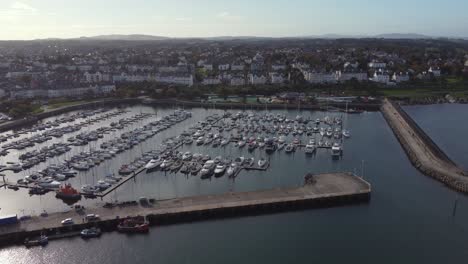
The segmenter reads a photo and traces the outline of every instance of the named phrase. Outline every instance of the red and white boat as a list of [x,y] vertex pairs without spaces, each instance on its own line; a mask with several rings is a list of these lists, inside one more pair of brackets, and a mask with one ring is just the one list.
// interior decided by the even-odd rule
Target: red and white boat
[[80,200],[81,198],[81,194],[69,184],[65,184],[64,186],[60,186],[60,189],[57,191],[56,196],[58,198],[65,200]]
[[117,227],[119,232],[126,233],[148,233],[149,231],[149,225],[148,223],[143,216],[139,216],[135,217],[128,217],[124,219],[119,223]]

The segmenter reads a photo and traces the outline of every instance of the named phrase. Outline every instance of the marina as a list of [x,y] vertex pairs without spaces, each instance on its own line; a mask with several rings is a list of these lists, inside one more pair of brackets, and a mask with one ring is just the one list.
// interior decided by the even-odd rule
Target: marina
[[[385,223],[395,230],[394,240],[401,238],[405,249],[418,250],[405,243],[407,236],[420,235],[420,222],[405,221],[404,226],[388,217],[389,210],[404,219],[422,215],[427,218],[426,222],[439,231],[442,225],[445,233],[459,234],[448,223],[436,221],[431,213],[435,207],[443,216],[445,211],[452,215],[453,193],[431,180],[427,181],[411,165],[405,157],[401,158],[403,151],[380,113],[373,112],[350,115],[334,112],[286,111],[282,110],[264,111],[249,111],[260,117],[266,115],[285,115],[293,121],[298,115],[311,120],[306,126],[314,127],[313,122],[319,118],[321,122],[319,127],[327,127],[323,121],[326,117],[342,119],[342,130],[349,130],[349,136],[336,141],[342,143],[343,151],[339,159],[333,158],[332,148],[316,148],[310,155],[307,146],[313,138],[317,144],[322,139],[320,132],[293,136],[292,131],[287,135],[243,132],[237,133],[236,129],[219,133],[219,124],[229,124],[233,121],[224,116],[226,110],[186,109],[193,113],[193,117],[159,133],[143,143],[122,152],[87,171],[79,171],[62,184],[69,183],[79,191],[84,184],[95,185],[108,174],[129,179],[102,197],[91,199],[84,196],[76,203],[86,208],[86,213],[96,213],[105,218],[103,211],[110,210],[120,211],[119,216],[131,215],[146,206],[193,197],[210,197],[231,193],[241,193],[286,188],[298,188],[304,184],[304,175],[308,172],[323,174],[331,172],[348,171],[361,175],[372,184],[372,199],[370,203],[351,202],[351,206],[321,210],[308,210],[291,213],[273,214],[252,218],[239,216],[311,208],[307,206],[264,207],[245,210],[222,211],[184,216],[174,215],[166,218],[148,219],[153,228],[145,236],[124,236],[115,232],[118,221],[114,220],[98,225],[104,234],[97,239],[81,240],[81,231],[93,227],[80,221],[84,215],[76,213],[76,209],[56,198],[56,192],[30,196],[27,189],[21,188],[17,191],[7,188],[0,190],[2,215],[16,214],[21,224],[56,215],[57,219],[53,221],[56,226],[69,215],[74,221],[74,227],[60,227],[61,233],[47,232],[49,243],[43,248],[26,248],[23,244],[26,237],[35,240],[40,239],[40,231],[26,234],[15,238],[20,247],[3,248],[3,254],[10,249],[34,255],[40,252],[54,252],[63,248],[73,251],[73,247],[91,245],[109,259],[115,259],[114,253],[106,250],[119,248],[119,241],[129,241],[139,248],[145,248],[144,241],[149,238],[153,241],[161,241],[161,248],[154,249],[161,256],[170,249],[166,246],[178,230],[186,235],[203,233],[203,247],[216,245],[220,232],[229,236],[244,235],[255,241],[253,234],[263,236],[270,234],[281,237],[285,226],[299,238],[308,241],[318,248],[328,243],[316,235],[304,234],[327,228],[332,234],[343,238],[342,227],[349,225],[358,226],[368,229],[367,236],[377,239],[379,231],[374,222]],[[146,153],[158,156],[165,143],[174,144],[178,136],[182,136],[176,150],[182,158],[186,153],[208,155],[213,159],[219,156],[223,159],[254,158],[256,166],[262,158],[269,162],[268,170],[240,170],[235,178],[227,177],[227,169],[224,176],[203,178],[198,174],[194,176],[180,172],[156,170],[143,170],[136,176],[118,174],[122,164],[129,164]],[[18,172],[4,171],[6,181],[14,183],[35,171],[46,169],[49,163],[59,164],[82,152],[99,149],[101,144],[119,138],[122,134],[143,126],[151,120],[142,120],[121,130],[112,131],[96,141],[83,146],[72,146],[72,150],[29,169]],[[219,134],[223,137],[219,145],[213,143],[197,145],[193,137],[183,136],[189,129],[215,113],[222,119],[206,133]],[[103,127],[123,117],[129,117],[141,113],[153,113],[151,119],[158,119],[173,113],[174,109],[157,108],[154,112],[148,107],[125,107],[127,113],[113,119],[101,121]],[[262,137],[285,142],[282,149],[268,153],[257,137]],[[258,146],[249,152],[247,141],[241,149],[235,144],[239,141],[234,138],[238,133],[247,140],[253,136]],[[223,218],[229,216],[235,217],[225,221],[208,221],[172,227],[164,225],[206,219]],[[461,196],[455,221],[459,222],[464,216],[465,199]],[[285,148],[296,139],[302,140],[294,152],[286,154]],[[18,162],[15,149],[5,157],[4,162]],[[358,237],[363,234],[361,228],[346,231],[349,236]],[[430,197],[414,196],[415,189],[421,193],[432,193]],[[424,239],[443,239],[439,236],[434,236],[423,233]],[[367,247],[378,253],[380,248],[368,243]],[[323,141],[335,141],[334,137],[324,136]],[[230,110],[231,116],[236,116],[239,110]],[[268,247],[278,245],[273,240]],[[81,132],[76,132],[64,137],[74,136]],[[91,130],[97,129],[96,125],[90,125]],[[143,206],[139,203],[143,201],[149,201]],[[247,122],[239,121],[240,126]],[[251,219],[260,219],[256,223]],[[149,163],[142,163],[143,168]]]
[[[152,113],[149,109],[127,108],[92,112],[97,116],[72,113],[72,118],[60,117],[54,120],[63,120],[63,131],[73,127],[72,131],[51,138],[45,137],[45,133],[54,133],[58,131],[53,125],[58,121],[45,121],[50,127],[45,131],[35,128],[34,132],[21,133],[21,142],[34,142],[23,148],[8,148],[6,164],[0,168],[3,172],[3,186],[6,190],[21,193],[25,189],[31,199],[51,199],[62,200],[64,205],[71,206],[67,209],[62,206],[52,210],[46,206],[41,213],[16,213],[21,229],[37,221],[45,220],[51,224],[58,214],[62,219],[49,228],[62,230],[59,235],[49,232],[47,238],[51,240],[78,235],[93,236],[94,232],[84,228],[77,218],[65,212],[74,213],[76,208],[86,207],[86,213],[99,216],[100,223],[115,222],[116,215],[106,213],[111,207],[128,208],[127,215],[146,215],[150,224],[169,223],[167,213],[140,211],[158,207],[168,201],[185,203],[190,200],[201,200],[198,209],[180,209],[180,214],[204,216],[198,210],[213,212],[223,212],[227,204],[235,203],[227,198],[236,193],[241,200],[231,206],[237,213],[251,207],[253,214],[259,208],[271,207],[276,210],[286,204],[297,204],[291,208],[303,208],[300,204],[317,205],[314,201],[331,200],[325,206],[340,204],[345,200],[354,202],[367,201],[370,196],[370,185],[353,174],[332,173],[315,175],[313,181],[300,179],[304,174],[296,176],[297,184],[270,189],[261,185],[257,189],[233,192],[233,188],[219,193],[196,193],[179,198],[163,199],[149,195],[149,199],[144,196],[139,197],[140,206],[130,198],[125,202],[119,202],[132,186],[148,177],[163,179],[173,177],[189,180],[194,179],[208,183],[224,179],[233,187],[241,175],[255,178],[258,173],[266,175],[273,173],[272,165],[279,158],[288,156],[293,159],[298,155],[310,160],[324,155],[338,164],[344,155],[344,144],[351,139],[347,116],[339,112],[317,112],[319,116],[306,112],[292,116],[281,111],[207,111],[201,115],[199,109],[185,110],[165,110]],[[27,245],[40,245],[45,239],[38,235],[40,224],[27,237]],[[315,179],[321,179],[325,188],[315,189]],[[358,189],[353,180],[365,183]],[[151,188],[161,188],[156,184],[147,184]],[[82,116],[83,120],[73,121],[76,116]],[[54,225],[61,222],[67,229]],[[47,140],[36,142],[43,135]],[[335,178],[341,180],[326,183]],[[345,188],[356,188],[353,192]],[[68,227],[78,225],[80,229]],[[340,194],[333,192],[336,187]],[[18,134],[13,131],[5,134]],[[91,175],[93,180],[86,181]],[[173,127],[180,127],[174,132]]]

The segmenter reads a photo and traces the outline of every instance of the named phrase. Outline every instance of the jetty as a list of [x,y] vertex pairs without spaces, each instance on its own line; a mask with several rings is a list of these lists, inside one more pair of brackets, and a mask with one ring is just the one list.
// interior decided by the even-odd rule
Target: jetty
[[[349,173],[331,173],[308,176],[313,178],[300,187],[288,187],[247,192],[231,192],[215,195],[205,195],[156,201],[146,204],[128,203],[124,206],[118,205],[85,209],[85,211],[76,211],[72,209],[66,212],[50,213],[47,217],[35,216],[28,220],[15,224],[0,227],[0,245],[6,245],[23,242],[25,238],[36,236],[43,232],[51,236],[68,237],[64,234],[78,234],[77,231],[90,226],[98,226],[104,231],[114,231],[120,218],[139,215],[145,216],[151,225],[162,225],[196,221],[215,218],[236,217],[247,215],[254,215],[304,209],[316,207],[326,207],[367,202],[370,200],[371,190],[371,185],[361,178]],[[96,222],[86,223],[83,218],[87,214],[97,214],[101,218]],[[73,218],[75,225],[62,226],[61,221],[66,218]]]
[[449,187],[461,192],[468,193],[468,173],[461,168],[450,159],[399,105],[385,98],[382,105],[381,111],[412,163],[419,171],[443,183]]

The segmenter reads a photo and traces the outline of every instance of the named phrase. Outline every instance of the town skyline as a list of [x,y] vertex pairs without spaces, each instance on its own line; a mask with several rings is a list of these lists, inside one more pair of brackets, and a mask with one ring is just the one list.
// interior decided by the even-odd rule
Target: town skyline
[[96,3],[91,1],[69,2],[65,4],[55,0],[25,0],[17,1],[1,0],[0,20],[4,25],[0,40],[26,40],[56,38],[78,38],[82,36],[89,36],[115,34],[140,34],[162,36],[174,38],[200,38],[224,36],[289,37],[300,37],[330,35],[365,36],[394,33],[409,34],[420,34],[433,37],[468,38],[468,30],[462,26],[468,24],[468,16],[462,11],[468,9],[468,4],[448,0],[443,3],[415,1],[409,3],[399,0],[394,1],[390,4],[369,2],[365,0],[360,0],[349,3],[338,1],[327,2],[319,0],[308,1],[300,0],[286,2],[282,0],[268,1],[261,0],[253,4],[248,1],[224,2],[215,3],[205,0],[194,3],[183,0],[177,0],[170,3],[159,1],[121,1],[118,6],[107,0]]

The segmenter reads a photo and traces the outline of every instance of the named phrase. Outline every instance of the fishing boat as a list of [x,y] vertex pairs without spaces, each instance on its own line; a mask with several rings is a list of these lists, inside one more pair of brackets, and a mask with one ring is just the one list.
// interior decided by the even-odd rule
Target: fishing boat
[[138,217],[128,217],[124,219],[118,224],[117,228],[119,232],[126,233],[148,233],[149,231],[149,226],[148,222],[146,222],[145,218],[141,216],[136,216]]
[[64,200],[80,200],[81,198],[81,194],[69,184],[65,184],[64,186],[60,186],[60,189],[57,191],[56,196],[58,198]]

